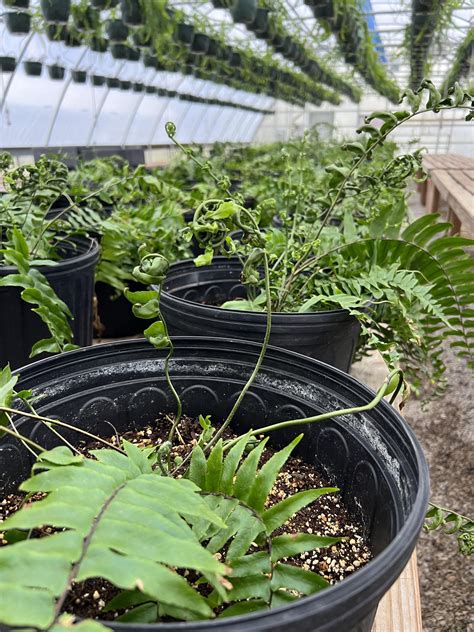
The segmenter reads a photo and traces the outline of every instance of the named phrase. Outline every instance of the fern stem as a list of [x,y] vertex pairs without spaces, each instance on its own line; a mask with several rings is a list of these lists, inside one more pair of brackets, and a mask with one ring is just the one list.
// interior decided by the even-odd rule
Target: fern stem
[[126,485],[128,481],[126,481],[116,489],[104,503],[99,512],[93,521],[89,531],[83,540],[81,553],[79,558],[72,566],[68,577],[66,581],[66,585],[64,590],[57,600],[55,608],[54,619],[52,623],[46,628],[46,632],[49,632],[58,622],[65,601],[68,594],[77,575],[81,565],[86,555],[94,534],[102,517],[118,494]]
[[271,297],[268,258],[267,254],[264,250],[264,269],[265,281],[266,303],[267,314],[265,335],[257,362],[247,382],[243,388],[232,409],[224,422],[205,448],[205,451],[217,442],[231,422],[237,411],[243,399],[256,377],[259,371],[265,356],[269,341],[271,329]]
[[[45,450],[44,448],[32,440],[22,435],[18,431],[10,430],[9,428],[2,426],[0,429],[0,434],[5,433],[14,437],[18,439],[36,449],[40,452],[44,452]],[[4,412],[8,412],[9,411],[2,408],[1,410]],[[12,411],[15,412],[17,411]]]
[[[322,221],[314,238],[309,235],[306,251],[302,255],[289,277],[282,292],[283,298],[286,298],[291,289],[292,283],[302,270],[301,265],[310,253],[312,249],[314,240],[318,239],[323,229],[334,210],[339,200],[347,182],[351,179],[354,173],[373,150],[385,141],[388,135],[402,124],[412,119],[413,117],[432,111],[432,108],[426,108],[413,113],[399,122],[393,127],[379,137],[370,148],[364,152],[351,168],[348,174],[342,181],[337,190],[336,195],[329,208],[325,213]],[[443,106],[442,110],[459,109],[473,109],[469,106],[459,106],[453,105],[451,106]]]
[[[112,444],[106,440],[100,437],[82,429],[62,421],[41,416],[36,413],[32,414],[27,412],[14,409],[7,407],[0,406],[0,411],[10,413],[44,422],[64,427],[84,435],[105,445],[110,448],[115,450],[123,454],[126,453],[120,448]],[[41,448],[42,452],[45,449]],[[6,430],[3,427],[2,430]]]
[[[309,417],[290,420],[280,422],[264,427],[249,431],[249,436],[254,436],[280,429],[299,425],[319,422],[345,415],[354,414],[371,410],[377,406],[383,398],[389,386],[391,379],[396,375],[400,376],[401,380],[402,370],[396,369],[389,374],[382,385],[378,390],[374,398],[368,403],[361,406],[332,411]],[[234,446],[241,437],[238,437],[225,444],[224,449],[227,450]]]

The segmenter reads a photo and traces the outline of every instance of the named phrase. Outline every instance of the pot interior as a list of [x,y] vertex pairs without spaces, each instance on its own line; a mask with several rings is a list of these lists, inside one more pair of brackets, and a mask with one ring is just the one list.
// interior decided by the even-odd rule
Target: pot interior
[[[298,448],[299,457],[325,471],[330,481],[341,488],[344,503],[354,518],[359,520],[375,554],[383,550],[396,535],[412,510],[420,485],[420,469],[425,468],[421,451],[402,418],[389,406],[383,403],[377,410],[319,423],[287,428],[271,434],[271,444],[279,448],[303,431],[305,436]],[[109,436],[130,429],[138,429],[154,421],[160,412],[174,412],[176,406],[163,376],[163,353],[155,351],[145,342],[138,340],[87,348],[33,364],[24,369],[18,388],[31,388],[36,396],[36,409],[45,415],[59,418],[101,436]],[[369,401],[372,393],[352,378],[330,367],[298,355],[271,348],[266,357],[263,368],[234,419],[233,427],[237,433],[279,421],[304,417]],[[178,338],[171,367],[173,382],[182,397],[184,412],[191,417],[209,414],[216,425],[226,416],[254,365],[260,346],[242,342],[200,338]],[[16,439],[8,438],[0,443],[0,488],[4,493],[13,491],[30,472],[31,455]],[[46,448],[58,445],[58,439],[42,424],[24,418],[16,422],[18,429]],[[73,431],[65,431],[64,437],[76,444],[82,437]]]

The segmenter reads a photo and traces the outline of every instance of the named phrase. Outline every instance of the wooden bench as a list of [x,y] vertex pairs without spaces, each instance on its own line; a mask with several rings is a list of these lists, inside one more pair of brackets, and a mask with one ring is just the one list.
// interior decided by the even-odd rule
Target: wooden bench
[[434,213],[439,210],[440,200],[444,201],[448,208],[448,220],[454,225],[450,234],[462,234],[468,237],[474,237],[474,159],[468,157],[452,154],[426,155],[423,159],[423,165],[428,173],[428,179],[419,186],[422,202],[425,206],[428,213]]
[[372,632],[422,632],[422,623],[420,597],[416,552],[415,552],[397,581],[381,600],[378,607],[374,623],[372,628]]

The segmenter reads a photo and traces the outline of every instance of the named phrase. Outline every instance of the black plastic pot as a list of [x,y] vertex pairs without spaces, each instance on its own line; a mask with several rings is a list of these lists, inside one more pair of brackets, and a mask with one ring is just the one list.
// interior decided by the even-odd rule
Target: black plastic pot
[[249,29],[256,33],[262,33],[267,31],[269,22],[268,13],[269,15],[269,10],[265,8],[258,8],[256,12],[255,18],[252,23],[248,25]]
[[194,27],[190,24],[183,23],[179,23],[176,28],[175,35],[176,39],[183,44],[188,45],[186,46],[191,46],[194,36]]
[[93,6],[98,9],[106,9],[111,8],[117,5],[119,1],[120,0],[91,0],[92,6]]
[[106,83],[108,87],[113,89],[118,88],[119,88],[120,84],[120,83],[119,79],[111,77],[107,77],[109,78],[106,78]]
[[140,49],[136,48],[128,47],[128,57],[129,61],[139,61],[141,56],[141,52]]
[[14,72],[14,71],[16,67],[16,61],[14,57],[6,56],[0,56],[0,70],[3,72]]
[[[147,325],[143,319],[139,319],[135,317],[132,311],[130,302],[124,297],[122,293],[117,294],[116,290],[106,283],[100,282],[96,282],[95,287],[95,293],[97,301],[97,311],[102,328],[97,333],[103,338],[112,338],[133,336],[143,332]],[[137,291],[147,289],[142,285],[132,281],[128,284],[131,291]]]
[[90,47],[92,51],[101,53],[106,52],[106,51],[108,47],[108,40],[104,38],[94,36],[91,38]]
[[98,11],[91,6],[87,6],[73,5],[72,12],[73,23],[76,29],[80,31],[94,31],[100,22],[100,16]]
[[131,89],[131,82],[129,81],[120,81],[119,89],[123,91],[127,91]]
[[122,21],[117,19],[113,19],[108,21],[106,25],[106,30],[108,38],[113,42],[123,42],[127,39],[129,32],[128,28]]
[[49,23],[51,24],[47,24],[45,29],[47,37],[50,41],[64,41],[67,39],[68,33],[66,25],[54,23]]
[[230,11],[234,22],[239,23],[251,24],[254,20],[256,16],[257,12],[257,0],[234,0],[233,4]]
[[40,0],[41,10],[46,21],[60,23],[67,23],[70,11],[70,0]]
[[157,69],[158,67],[158,60],[155,56],[150,54],[146,54],[143,58],[143,63],[145,67],[149,67]]
[[82,45],[82,35],[78,32],[80,31],[73,31],[67,30],[66,36],[64,40],[65,45],[69,47],[76,47],[76,48]]
[[[428,471],[422,451],[408,424],[383,400],[375,410],[322,423],[286,429],[270,435],[270,443],[279,448],[303,430],[306,435],[298,447],[298,456],[324,471],[330,481],[341,489],[342,498],[351,515],[361,521],[375,557],[368,564],[336,585],[282,607],[238,617],[181,623],[165,622],[155,625],[106,622],[116,632],[287,632],[292,631],[339,632],[370,632],[378,601],[400,574],[410,558],[423,523],[428,497]],[[144,341],[136,340],[91,347],[41,361],[23,369],[17,388],[33,390],[37,412],[50,417],[56,417],[94,433],[111,436],[111,426],[119,432],[152,423],[160,413],[175,411],[175,403],[163,376],[164,350],[157,351]],[[362,404],[373,398],[372,391],[340,371],[311,359],[270,347],[258,376],[234,418],[233,427],[240,433],[252,427]],[[184,412],[192,417],[209,413],[216,422],[224,418],[254,367],[261,346],[241,341],[198,338],[177,338],[171,369],[173,383],[182,396]],[[0,442],[0,488],[3,493],[13,492],[20,481],[29,476],[32,463],[30,454],[15,438],[7,437]],[[24,419],[15,419],[18,430],[47,448],[57,445],[58,439],[42,423],[34,424]],[[80,437],[72,430],[63,433],[68,440],[77,443]]]
[[120,7],[123,21],[128,25],[134,26],[139,25],[143,23],[143,17],[141,8],[140,4],[140,0],[120,0]]
[[132,84],[132,88],[134,92],[143,92],[144,90],[144,84],[140,82],[135,82]]
[[25,73],[30,76],[40,76],[42,71],[42,63],[40,62],[30,61],[26,61],[22,64],[24,65]]
[[53,80],[61,80],[64,78],[65,72],[65,68],[56,64],[48,66],[48,71],[49,77]]
[[106,80],[104,76],[98,75],[93,75],[92,78],[92,84],[95,86],[102,86],[105,84]]
[[[94,270],[99,254],[99,248],[96,242],[83,238],[75,238],[74,244],[64,243],[64,258],[54,266],[40,267],[39,270],[44,274],[59,297],[69,306],[74,319],[72,323],[75,344],[82,346],[90,345],[92,341],[92,306]],[[21,289],[16,287],[0,287],[0,303],[3,307],[0,311],[0,367],[9,363],[13,369],[31,362],[28,356],[34,343],[42,338],[49,337],[49,332],[37,314],[32,311],[32,306],[21,299]],[[16,269],[10,266],[0,266],[0,278],[15,273]]]
[[142,30],[136,29],[132,34],[132,39],[135,45],[141,48],[146,48],[150,47],[151,43],[151,39],[149,35],[145,34]]
[[127,45],[120,43],[112,42],[110,45],[110,51],[114,59],[127,60],[129,55],[129,49]]
[[191,47],[191,51],[196,54],[207,54],[209,47],[210,39],[207,35],[200,33],[195,33],[192,42]]
[[4,0],[3,4],[8,7],[23,8],[28,9],[30,4],[29,0]]
[[145,86],[145,92],[148,94],[155,94],[157,89],[156,88],[155,86]]
[[87,78],[87,74],[86,71],[85,71],[75,70],[77,71],[72,71],[72,78],[73,82],[82,84],[86,83]]
[[13,34],[28,34],[30,30],[31,17],[28,13],[24,12],[6,12],[3,17],[8,31]]
[[[259,342],[263,341],[266,324],[266,313],[224,309],[216,306],[228,300],[245,297],[246,289],[240,282],[241,266],[238,260],[216,257],[212,265],[197,268],[192,260],[181,261],[171,265],[163,287],[161,302],[162,311],[172,335],[189,335],[239,338]],[[360,328],[358,321],[343,310],[302,313],[276,313],[272,315],[271,344],[315,358],[345,371],[349,370],[357,344]]]

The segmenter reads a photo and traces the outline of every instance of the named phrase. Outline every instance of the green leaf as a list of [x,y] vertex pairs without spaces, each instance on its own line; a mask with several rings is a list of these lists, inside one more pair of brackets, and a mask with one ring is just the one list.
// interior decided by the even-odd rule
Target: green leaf
[[268,533],[271,533],[283,525],[300,510],[313,502],[325,494],[338,492],[339,488],[320,488],[316,489],[304,490],[286,498],[268,509],[262,514],[262,518],[265,524]]
[[257,599],[248,599],[250,600],[242,601],[238,602],[224,609],[218,616],[222,618],[234,616],[240,616],[261,610],[267,608],[268,606],[265,600]]
[[220,490],[220,486],[223,468],[222,460],[223,454],[223,443],[220,438],[212,450],[207,461],[207,468],[204,487],[203,485],[203,490],[210,492],[216,492]]
[[320,548],[326,548],[344,540],[346,538],[313,535],[304,533],[286,534],[274,537],[272,540],[272,561],[276,562],[284,558],[291,557],[301,553],[314,550]]
[[304,435],[300,434],[289,444],[284,448],[276,453],[263,465],[254,481],[252,483],[246,500],[248,505],[260,512],[263,511],[265,503],[270,492],[274,485],[280,471],[286,462],[294,448],[300,442]]
[[143,331],[144,335],[149,342],[157,349],[165,348],[169,347],[171,343],[169,338],[166,334],[165,326],[162,321],[156,321]]
[[[2,523],[3,530],[20,529],[27,530],[49,524],[60,530],[46,537],[26,540],[0,548],[0,623],[45,628],[53,623],[55,601],[69,589],[71,568],[74,564],[74,581],[82,581],[94,577],[101,577],[126,590],[138,590],[163,604],[184,609],[198,618],[213,616],[205,599],[183,578],[174,571],[175,567],[190,568],[199,573],[210,573],[217,578],[225,572],[225,567],[197,541],[192,529],[194,522],[204,519],[221,528],[225,526],[219,516],[211,511],[198,489],[191,481],[160,476],[150,470],[147,451],[143,451],[131,444],[125,445],[129,455],[109,458],[110,450],[96,450],[103,454],[102,461],[84,458],[80,460],[63,447],[41,455],[41,467],[45,470],[35,474],[20,486],[25,491],[38,491],[49,493],[45,498],[19,510]],[[27,609],[12,608],[10,604],[26,603],[29,599]]]
[[206,265],[210,265],[212,262],[214,254],[214,250],[213,250],[212,246],[208,246],[205,250],[204,254],[200,255],[194,259],[194,262],[197,267],[200,267]]
[[271,583],[273,591],[283,588],[297,591],[303,595],[309,595],[329,586],[329,582],[317,574],[311,571],[291,565],[278,563],[275,566]]
[[[0,371],[0,406],[5,407],[10,407],[13,398],[14,388],[18,380],[18,376],[12,376],[9,364]],[[9,421],[5,413],[0,413],[0,426],[8,425]]]
[[250,430],[247,434],[243,435],[237,443],[232,447],[224,460],[221,482],[221,491],[228,495],[232,494],[234,476],[250,437]]
[[205,455],[202,449],[198,444],[192,450],[190,466],[188,476],[188,478],[202,489],[205,485],[207,468],[207,463]]
[[236,475],[232,494],[237,498],[244,501],[249,497],[256,475],[258,465],[260,458],[268,440],[268,437],[267,437],[257,445],[250,453],[240,466]]

